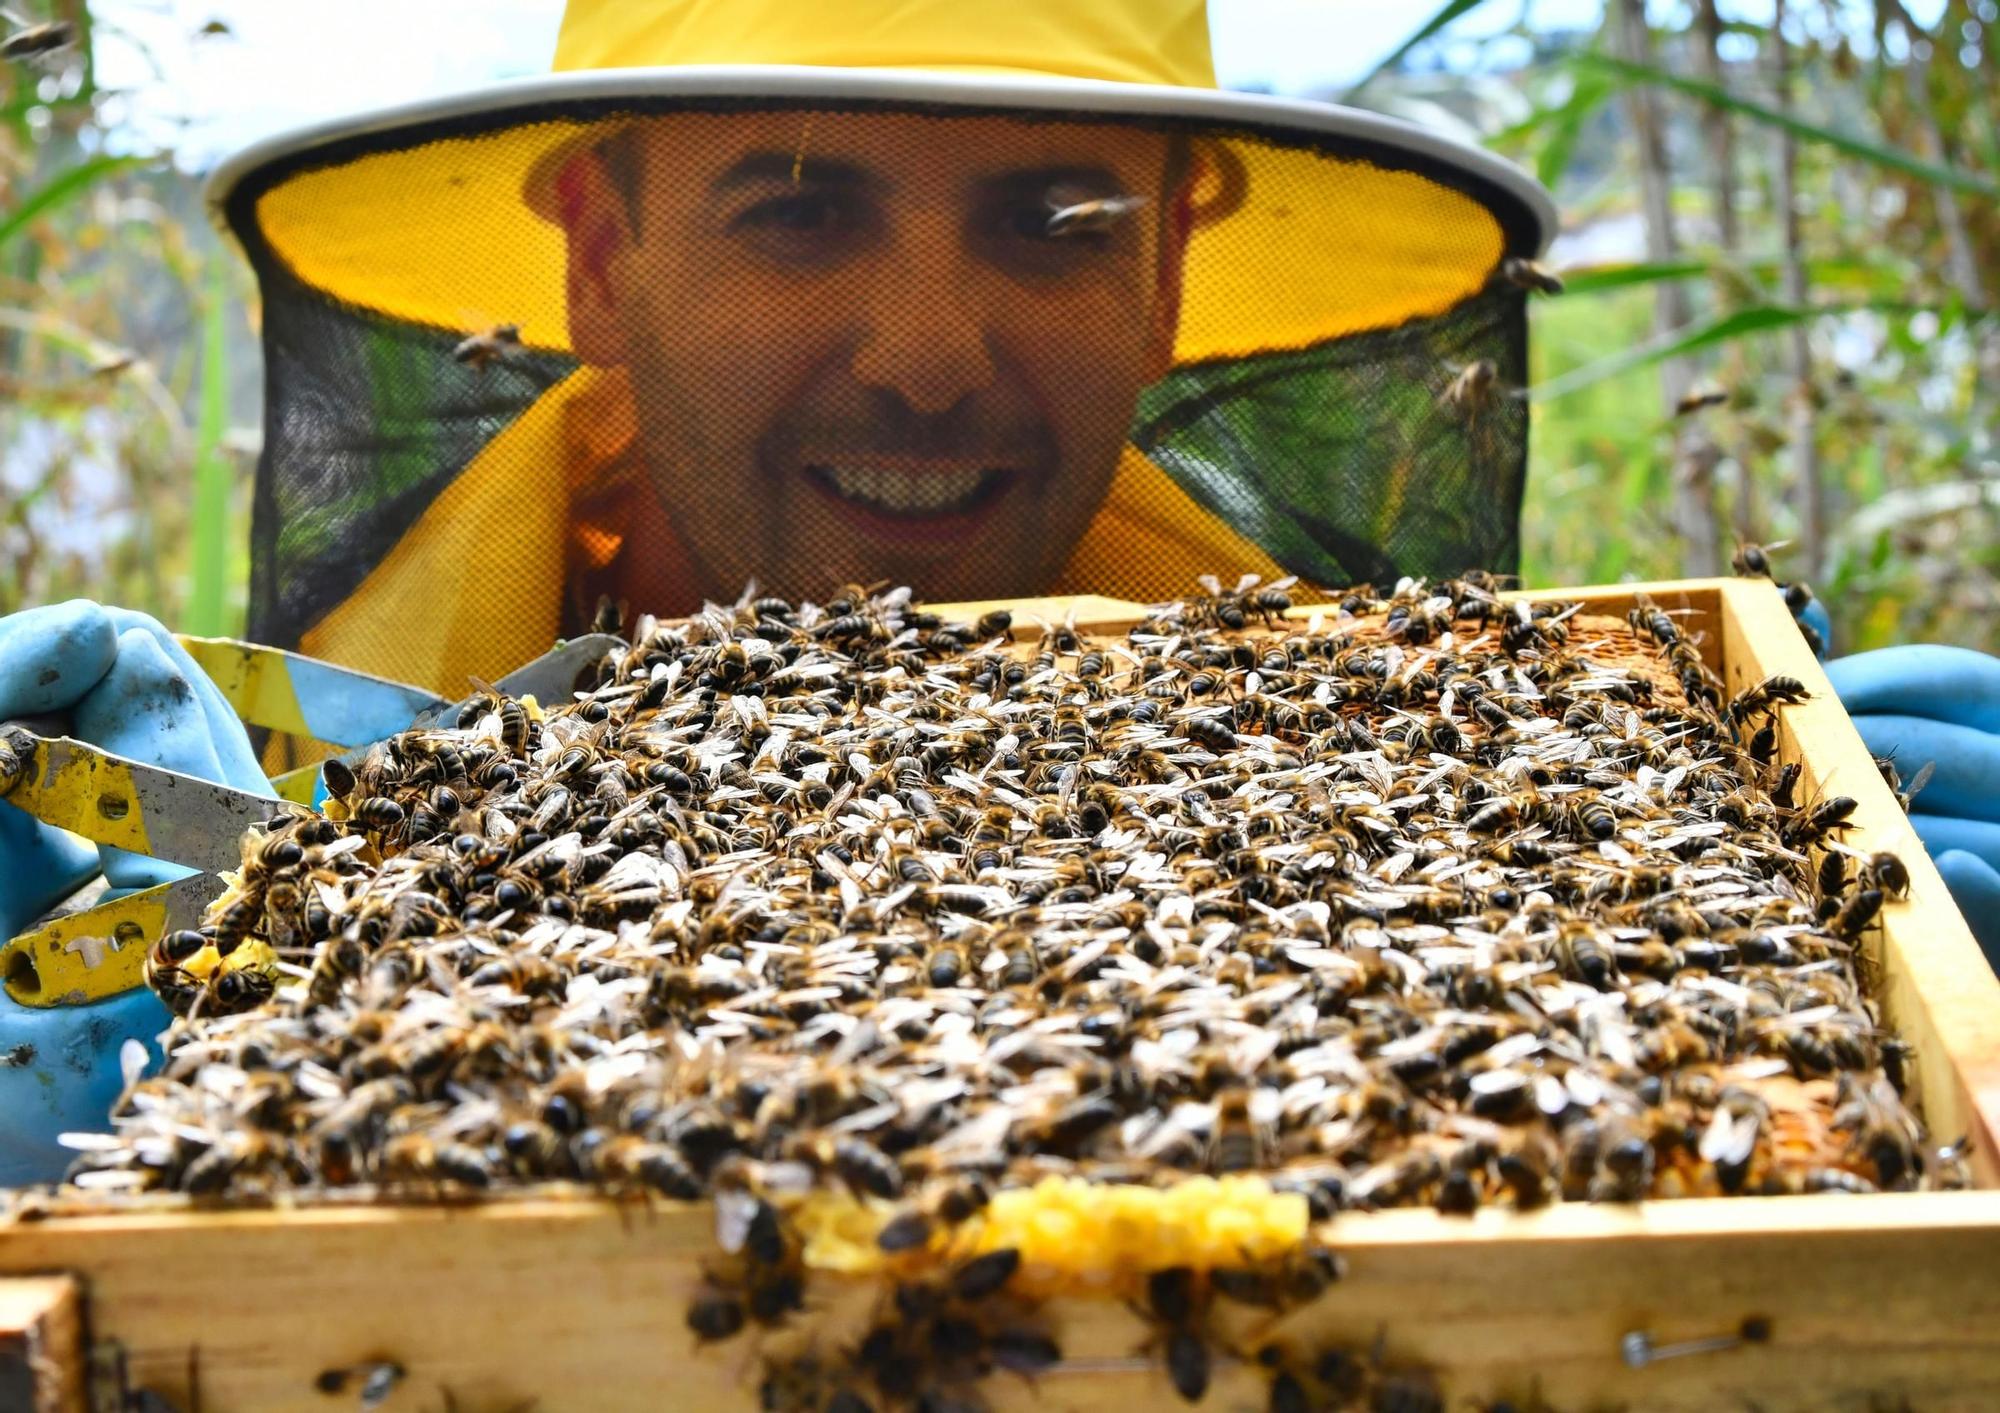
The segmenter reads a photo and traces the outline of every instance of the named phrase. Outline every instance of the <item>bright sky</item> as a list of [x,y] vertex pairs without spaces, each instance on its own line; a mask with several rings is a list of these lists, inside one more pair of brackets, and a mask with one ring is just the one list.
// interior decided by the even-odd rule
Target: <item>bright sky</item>
[[[562,8],[561,0],[170,0],[99,0],[99,84],[131,91],[129,114],[156,141],[175,147],[188,165],[201,167],[257,138],[298,125],[546,70]],[[1283,93],[1325,92],[1352,81],[1398,45],[1432,8],[1399,0],[1209,0],[1214,51],[1223,86],[1261,88]],[[1602,0],[1516,0],[1480,7],[1453,34],[1489,32],[1506,26],[1527,6],[1540,28],[1593,24]],[[229,36],[194,37],[211,18],[230,25]]]

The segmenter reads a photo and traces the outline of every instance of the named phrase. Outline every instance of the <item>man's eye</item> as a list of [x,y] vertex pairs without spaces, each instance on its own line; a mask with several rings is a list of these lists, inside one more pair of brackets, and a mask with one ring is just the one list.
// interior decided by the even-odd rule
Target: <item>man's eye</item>
[[843,203],[833,196],[815,193],[800,193],[767,198],[756,203],[738,215],[731,224],[733,228],[800,234],[830,233],[849,223]]
[[1009,238],[1028,240],[1043,240],[1049,238],[1049,220],[1052,210],[1047,204],[1024,203],[1009,205],[1000,212],[996,223],[1000,234]]

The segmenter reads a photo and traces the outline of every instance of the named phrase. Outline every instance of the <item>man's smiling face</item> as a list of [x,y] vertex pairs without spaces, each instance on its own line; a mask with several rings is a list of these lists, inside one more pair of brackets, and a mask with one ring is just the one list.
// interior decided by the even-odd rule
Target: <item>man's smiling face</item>
[[[643,449],[658,496],[694,558],[704,592],[732,596],[749,579],[782,591],[885,578],[919,585],[932,600],[1027,594],[1048,588],[1105,498],[1140,390],[1164,370],[1173,339],[1179,257],[1169,138],[1113,126],[884,114],[763,113],[658,118],[623,135],[619,153],[574,164],[569,208],[571,324],[577,348],[589,362],[625,365],[633,382]],[[1051,236],[1048,217],[1059,207],[1132,196],[1125,214]]]

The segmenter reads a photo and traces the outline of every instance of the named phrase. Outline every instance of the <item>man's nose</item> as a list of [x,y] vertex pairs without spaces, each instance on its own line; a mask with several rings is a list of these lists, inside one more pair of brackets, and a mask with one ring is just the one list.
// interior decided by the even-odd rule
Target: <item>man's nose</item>
[[967,395],[990,384],[995,374],[985,321],[974,291],[975,281],[959,248],[956,230],[926,229],[908,232],[873,273],[866,295],[864,331],[851,363],[855,375],[863,384],[894,393],[919,414],[939,414],[956,407]]

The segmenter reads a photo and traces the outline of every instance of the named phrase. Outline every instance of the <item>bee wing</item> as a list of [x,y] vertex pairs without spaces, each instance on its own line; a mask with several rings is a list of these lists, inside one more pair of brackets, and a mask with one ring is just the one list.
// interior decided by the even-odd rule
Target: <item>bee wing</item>
[[143,1075],[149,1061],[149,1056],[146,1045],[135,1038],[127,1038],[121,1045],[119,1053],[119,1064],[124,1088],[129,1091]]
[[741,1251],[746,1243],[750,1225],[758,1206],[758,1200],[746,1192],[726,1191],[717,1194],[714,1200],[717,1244],[725,1253],[734,1254]]
[[1697,1150],[1704,1162],[1738,1165],[1747,1162],[1754,1151],[1760,1125],[1759,1116],[1753,1112],[1732,1115],[1727,1109],[1718,1108],[1698,1141]]
[[1205,573],[1197,576],[1197,582],[1210,596],[1220,597],[1223,591],[1218,577],[1212,574]]
[[1261,576],[1255,572],[1244,572],[1239,578],[1232,593],[1239,595],[1247,593],[1259,583]]

